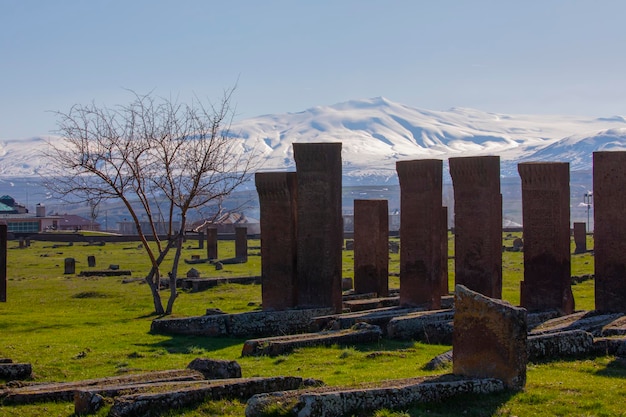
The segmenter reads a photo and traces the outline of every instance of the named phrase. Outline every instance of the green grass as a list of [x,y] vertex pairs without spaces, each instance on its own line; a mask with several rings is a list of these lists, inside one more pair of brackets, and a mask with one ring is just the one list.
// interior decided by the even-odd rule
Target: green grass
[[[16,242],[10,242],[8,257],[8,303],[0,303],[0,356],[32,363],[36,381],[67,381],[151,370],[183,368],[196,356],[235,360],[241,364],[244,376],[293,375],[321,379],[330,385],[344,385],[433,374],[422,370],[423,364],[451,347],[384,340],[379,343],[358,346],[300,349],[291,354],[274,358],[241,357],[243,339],[156,335],[149,333],[153,307],[148,287],[139,281],[123,284],[120,277],[86,278],[63,274],[64,257],[74,257],[77,261],[77,270],[86,269],[87,255],[96,255],[98,268],[105,268],[110,264],[119,264],[122,269],[132,269],[134,277],[142,277],[149,268],[137,243],[88,246],[79,243],[71,247],[52,248],[50,243],[34,242],[31,248],[19,250]],[[431,404],[404,410],[378,412],[377,417],[436,416],[544,416],[624,416],[623,398],[626,394],[626,368],[612,357],[529,365],[526,391],[515,394],[463,397],[440,404]],[[177,316],[202,315],[207,308],[218,308],[230,313],[260,309],[261,290],[259,285],[228,284],[197,293],[181,292],[174,309]],[[522,253],[505,252],[503,256],[504,298],[514,304],[519,302],[519,282],[523,276]],[[46,403],[37,405],[0,407],[0,416],[73,416],[73,404]],[[192,266],[200,271],[203,276],[243,276],[260,274],[260,257],[251,255],[247,264],[228,265],[220,272],[208,264],[189,265],[181,263],[181,276]],[[242,416],[245,405],[234,400],[203,404],[200,408],[165,413],[169,416]],[[593,280],[573,286],[578,308],[593,309]],[[576,276],[593,272],[593,256],[585,254],[572,256],[572,272]],[[234,242],[220,242],[220,256],[226,258],[234,255]],[[184,253],[185,258],[206,253],[190,240]],[[344,252],[344,276],[352,276],[352,252]],[[399,271],[399,255],[390,254],[390,272]],[[397,276],[390,279],[391,287],[399,286]],[[450,267],[452,289],[454,268],[451,260]],[[249,241],[249,247],[258,246],[258,241]],[[450,254],[454,244],[450,239]]]

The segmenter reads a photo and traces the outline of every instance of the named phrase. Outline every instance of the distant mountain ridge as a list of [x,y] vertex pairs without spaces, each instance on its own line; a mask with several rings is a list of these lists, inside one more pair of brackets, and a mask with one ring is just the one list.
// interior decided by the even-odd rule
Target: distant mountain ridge
[[[575,116],[541,115],[507,115],[457,107],[446,111],[433,111],[414,108],[380,97],[368,99],[353,100],[329,106],[319,106],[295,113],[264,115],[235,122],[231,127],[230,135],[240,141],[240,152],[249,152],[254,149],[262,154],[265,160],[262,170],[295,170],[292,146],[293,142],[342,142],[344,184],[375,184],[396,183],[395,162],[401,160],[433,158],[446,160],[450,157],[485,155],[500,155],[502,163],[502,175],[516,177],[518,161],[565,161],[571,163],[571,170],[591,170],[592,152],[600,150],[626,150],[626,119],[621,116],[594,118]],[[47,146],[44,138],[0,141],[0,181],[6,181],[13,177],[32,177],[44,172],[48,162],[39,154]],[[59,138],[49,137],[53,142]]]

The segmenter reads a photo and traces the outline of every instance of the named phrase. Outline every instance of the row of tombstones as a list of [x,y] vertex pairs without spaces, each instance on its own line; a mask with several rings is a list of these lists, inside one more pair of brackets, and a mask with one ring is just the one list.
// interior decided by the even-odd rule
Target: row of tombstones
[[[293,148],[297,172],[258,172],[255,177],[261,212],[262,302],[265,310],[297,308],[329,307],[341,312],[341,281],[343,236],[341,210],[341,143],[294,143]],[[569,162],[530,162],[518,164],[523,199],[524,278],[521,284],[521,305],[530,311],[557,309],[566,314],[575,311],[571,286]],[[396,162],[396,168],[401,189],[400,232],[400,305],[425,305],[433,310],[441,307],[441,296],[448,293],[447,248],[447,208],[442,205],[443,160],[428,159]],[[502,295],[502,197],[500,189],[500,158],[496,156],[450,158],[448,162],[454,190],[455,242],[455,282],[489,297],[499,299]],[[594,152],[593,157],[594,207],[595,295],[596,310],[626,312],[626,220],[623,212],[626,202],[626,152]],[[382,296],[388,293],[388,209],[386,200],[354,200],[355,291],[360,292],[375,292]]]

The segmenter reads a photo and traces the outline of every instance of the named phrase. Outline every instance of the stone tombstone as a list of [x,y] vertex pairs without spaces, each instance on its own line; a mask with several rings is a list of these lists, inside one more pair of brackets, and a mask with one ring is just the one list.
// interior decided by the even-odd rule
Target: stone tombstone
[[235,257],[241,260],[247,261],[248,255],[247,230],[247,226],[235,226]]
[[502,199],[500,191],[500,156],[481,156],[479,157],[461,157],[449,158],[449,166],[454,188],[455,277],[455,283],[460,284],[489,297],[502,298]]
[[575,245],[575,249],[574,253],[578,254],[587,252],[586,231],[586,222],[573,222],[573,232]]
[[25,241],[24,237],[19,237],[18,239],[18,243],[19,249],[22,249],[26,247]]
[[204,249],[204,242],[205,239],[204,234],[205,234],[203,231],[199,231],[198,234],[198,249]]
[[401,192],[400,205],[400,305],[427,305],[429,309],[440,309],[441,303],[442,223],[442,160],[427,159],[425,160],[397,161],[396,166]]
[[264,310],[283,310],[296,307],[297,247],[296,234],[297,194],[297,174],[293,172],[260,172],[255,174],[255,183],[259,198],[260,214],[261,244],[262,306]]
[[96,259],[94,255],[89,255],[87,258],[88,263],[88,267],[95,267],[96,265]]
[[341,186],[342,188],[342,178],[341,143],[294,143],[293,148],[298,181],[297,224],[297,297],[299,307],[332,307],[338,314],[342,309],[342,293],[341,288],[343,231]]
[[518,164],[518,169],[521,179],[524,250],[524,278],[521,284],[521,306],[530,311],[538,311],[555,309],[567,315],[574,312],[574,302],[571,285],[570,213],[569,162],[528,162]]
[[65,258],[64,263],[64,274],[75,274],[75,259],[73,258]]
[[485,296],[473,291],[462,285],[455,285],[455,305],[453,339],[453,374],[481,378],[494,378],[502,380],[509,389],[520,390],[524,388],[526,380],[527,354],[527,313],[524,308],[514,307],[507,302]]
[[441,268],[440,272],[441,276],[441,295],[445,296],[449,295],[448,258],[448,207],[444,206],[441,209],[441,218],[442,226],[441,230],[442,234],[441,241]]
[[388,216],[388,200],[372,200],[356,199],[354,203],[354,289],[357,294],[376,293],[380,298],[389,296],[388,275],[388,262],[389,258],[388,249],[388,237],[389,233]]
[[7,302],[7,260],[8,238],[8,226],[5,224],[0,224],[0,302]]
[[218,259],[218,230],[216,226],[210,226],[206,228],[207,252],[207,259]]
[[626,313],[626,249],[626,218],[624,214],[626,205],[626,151],[593,152],[593,188],[594,210],[594,243],[595,265],[595,309],[602,312],[619,312]]

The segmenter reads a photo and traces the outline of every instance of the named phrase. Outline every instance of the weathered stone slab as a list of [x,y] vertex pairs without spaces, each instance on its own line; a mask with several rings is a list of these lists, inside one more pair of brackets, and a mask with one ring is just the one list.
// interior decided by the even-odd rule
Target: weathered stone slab
[[612,336],[622,336],[626,335],[626,316],[622,316],[605,325],[602,329],[601,334],[603,336],[609,337]]
[[459,157],[449,158],[449,167],[454,186],[455,240],[455,283],[460,284],[489,297],[500,299],[502,295],[502,200],[500,192],[500,158],[496,156],[483,156],[481,157]]
[[595,337],[603,336],[603,333],[606,326],[610,326],[613,322],[623,317],[622,313],[603,314],[597,311],[582,311],[565,316],[555,318],[547,321],[536,327],[531,331],[530,335],[576,330],[583,330],[590,333]]
[[7,380],[22,380],[30,378],[32,374],[32,365],[29,363],[14,363],[0,363],[0,379]]
[[218,259],[218,230],[216,226],[208,226],[206,229],[207,251],[207,259]]
[[278,391],[299,389],[303,383],[303,379],[299,377],[272,377],[270,378],[252,378],[229,380],[224,380],[212,382],[205,387],[193,387],[175,391],[149,394],[136,394],[117,397],[109,413],[110,417],[118,417],[145,416],[157,411],[162,412],[169,409],[175,409],[197,405],[207,400],[234,399],[246,400],[256,394]]
[[455,291],[455,304],[453,350],[453,374],[484,378],[489,377],[502,380],[507,387],[513,389],[523,389],[526,381],[527,351],[527,332],[526,309],[515,307],[506,302],[484,296],[461,285],[457,285]]
[[243,261],[243,262],[247,262],[248,255],[247,226],[235,226],[235,257]]
[[488,394],[505,390],[503,382],[496,379],[478,379],[460,378],[446,375],[441,377],[431,378],[421,378],[383,382],[360,389],[356,388],[344,389],[337,387],[324,390],[301,392],[278,392],[267,394],[256,395],[247,402],[245,413],[245,417],[260,417],[265,415],[266,410],[278,408],[287,415],[302,417],[339,417],[347,415],[370,415],[376,410],[384,408],[403,409],[419,403],[438,402],[463,394]]
[[592,352],[599,356],[612,355],[626,357],[626,336],[615,336],[611,337],[604,337],[594,338]]
[[595,294],[596,310],[604,312],[621,312],[626,313],[626,256],[626,218],[623,211],[626,203],[626,152],[622,151],[593,152],[594,245],[595,267]]
[[573,222],[573,233],[575,245],[575,249],[574,253],[578,254],[587,252],[586,231],[586,223],[582,222]]
[[151,383],[162,382],[199,380],[204,379],[203,375],[196,371],[187,369],[181,370],[158,371],[141,374],[137,374],[120,376],[59,383],[51,383],[32,385],[16,388],[11,388],[0,391],[0,398],[3,404],[20,404],[53,401],[73,401],[75,390],[112,385]]
[[368,310],[377,309],[385,307],[399,306],[399,297],[377,297],[373,298],[358,300],[344,300],[343,303],[344,309],[348,309],[350,312],[354,312]]
[[187,369],[198,371],[207,379],[224,379],[241,378],[242,374],[241,368],[238,362],[229,360],[224,360],[204,358],[197,358],[188,364]]
[[230,284],[234,283],[239,284],[261,284],[262,279],[261,276],[251,276],[247,277],[231,277],[209,278],[189,278],[181,280],[181,287],[192,291],[193,292],[201,292],[222,284]]
[[64,274],[75,274],[76,262],[74,258],[69,258],[69,257],[64,259]]
[[258,356],[263,355],[272,356],[276,356],[288,353],[298,348],[305,347],[339,345],[352,345],[362,343],[370,343],[379,341],[382,335],[381,329],[377,326],[370,325],[365,323],[359,323],[352,329],[301,334],[249,340],[245,342],[242,351],[242,356]]
[[396,162],[396,169],[401,190],[400,229],[400,304],[404,306],[413,306],[426,304],[429,309],[439,309],[441,305],[441,259],[442,217],[441,213],[442,201],[442,160],[428,159],[426,160],[400,161]]
[[262,288],[262,304],[264,310],[281,310],[296,307],[297,249],[297,225],[296,221],[297,209],[297,174],[293,172],[265,172],[255,174],[255,183],[259,198],[260,214],[262,270],[263,281]]
[[547,358],[554,359],[565,357],[577,356],[587,354],[592,351],[594,342],[593,336],[589,333],[581,330],[567,331],[529,336],[527,340],[528,359],[533,361]]
[[387,325],[390,320],[396,317],[419,311],[423,311],[423,308],[407,308],[389,307],[380,309],[351,313],[346,313],[338,315],[330,315],[317,317],[313,319],[311,331],[348,329],[358,323],[366,323],[379,326],[385,335]]
[[343,233],[342,202],[341,188],[342,184],[341,143],[293,143],[293,152],[296,165],[298,189],[297,194],[297,306],[304,308],[330,307],[337,313],[342,310],[341,285]]
[[556,309],[565,314],[571,314],[574,310],[574,300],[571,288],[570,219],[569,164],[565,162],[528,162],[518,164],[518,169],[521,179],[523,207],[524,261],[524,279],[521,283],[521,306],[530,311],[538,311]]
[[364,293],[375,292],[380,297],[387,297],[389,293],[388,284],[388,238],[389,234],[388,217],[389,217],[387,200],[365,200],[355,199],[354,204],[354,287],[355,293]]
[[387,326],[387,334],[389,338],[405,340],[415,340],[433,344],[452,344],[453,334],[453,326],[454,310],[432,310],[412,313],[400,317],[396,317],[390,320]]
[[331,308],[321,308],[317,309],[299,309],[279,311],[248,312],[244,313],[210,315],[180,318],[155,319],[151,324],[151,331],[156,333],[173,334],[201,335],[203,336],[260,337],[300,333],[309,331],[312,319],[319,316],[327,315],[335,311]]
[[85,277],[98,276],[128,276],[132,275],[132,270],[112,269],[107,269],[105,270],[87,270],[79,272],[79,276]]

